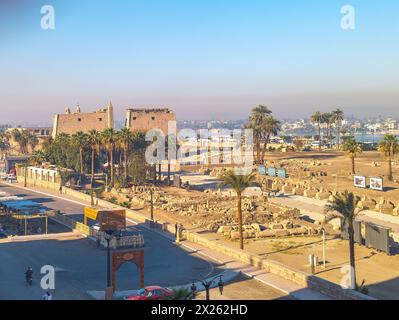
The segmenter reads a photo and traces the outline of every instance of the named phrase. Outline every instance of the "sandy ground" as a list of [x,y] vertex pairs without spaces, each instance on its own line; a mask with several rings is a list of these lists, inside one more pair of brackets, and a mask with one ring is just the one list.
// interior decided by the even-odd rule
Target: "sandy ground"
[[[366,195],[372,198],[383,197],[395,203],[399,202],[399,182],[389,182],[387,178],[388,174],[388,163],[386,158],[380,152],[365,152],[356,159],[356,175],[367,176],[367,183],[369,183],[368,178],[373,177],[380,177],[384,178],[384,184],[386,188],[385,192],[376,191],[374,190],[357,188],[353,186],[353,177],[351,174],[351,160],[344,152],[324,153],[271,153],[266,155],[269,162],[293,159],[302,161],[306,163],[312,161],[317,161],[328,164],[311,168],[311,171],[322,171],[327,172],[327,177],[317,177],[314,179],[299,177],[288,169],[288,175],[293,175],[293,179],[305,181],[312,181],[312,186],[317,187],[324,187],[331,190],[335,189],[340,191],[345,190],[353,191],[360,196]],[[394,180],[399,181],[399,163],[397,159],[393,166],[393,172]],[[377,163],[378,167],[372,166],[373,162]]]

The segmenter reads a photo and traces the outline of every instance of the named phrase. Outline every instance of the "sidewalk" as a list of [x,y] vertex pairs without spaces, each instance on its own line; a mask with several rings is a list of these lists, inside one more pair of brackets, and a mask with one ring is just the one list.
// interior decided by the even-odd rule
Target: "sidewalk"
[[[307,215],[312,219],[316,221],[323,221],[325,216],[323,212],[326,205],[329,201],[309,198],[303,196],[293,195],[287,195],[283,197],[270,198],[269,201],[274,203],[286,205],[291,207],[295,207],[300,210],[303,215]],[[393,216],[378,212],[369,210],[366,210],[359,213],[358,218],[361,221],[374,223],[379,225],[391,228],[394,233],[399,233],[399,216]]]

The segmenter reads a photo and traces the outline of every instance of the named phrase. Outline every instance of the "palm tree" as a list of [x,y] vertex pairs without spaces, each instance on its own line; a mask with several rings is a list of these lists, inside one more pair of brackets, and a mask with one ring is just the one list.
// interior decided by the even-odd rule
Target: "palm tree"
[[267,116],[271,116],[272,112],[268,107],[261,105],[259,105],[251,110],[251,114],[249,118],[249,122],[246,126],[246,128],[254,130],[253,131],[256,156],[256,163],[260,164],[261,156],[261,148],[262,130],[262,126],[261,126]]
[[190,288],[186,287],[181,287],[179,288],[173,288],[173,294],[171,298],[170,296],[170,300],[193,300],[195,297],[195,293],[193,297],[193,293]]
[[322,142],[321,131],[321,125],[324,121],[324,117],[322,113],[320,111],[316,111],[311,117],[311,121],[315,124],[316,124],[318,129],[319,145],[319,151],[321,151]]
[[120,131],[120,137],[123,145],[124,157],[124,175],[125,181],[127,181],[128,175],[128,154],[129,146],[131,142],[133,139],[133,135],[132,131],[128,128],[122,128]]
[[331,149],[333,143],[332,142],[333,138],[332,131],[332,127],[335,122],[333,113],[331,112],[327,113],[326,112],[323,116],[324,123],[326,123],[327,127],[327,134],[329,142],[329,145]]
[[102,134],[104,138],[105,143],[108,144],[109,156],[109,162],[111,177],[111,185],[114,186],[114,157],[113,159],[114,148],[116,137],[116,133],[113,128],[108,128],[104,130]]
[[336,126],[337,138],[337,148],[340,149],[340,138],[342,122],[344,119],[344,112],[338,108],[332,112],[332,118]]
[[354,223],[357,215],[360,211],[357,207],[358,200],[352,192],[345,191],[344,194],[335,195],[333,200],[328,203],[325,208],[326,210],[326,216],[325,220],[328,222],[339,217],[343,223],[341,225],[348,227],[349,242],[350,264],[352,268],[354,277],[353,282],[356,285],[355,252],[354,229]]
[[92,205],[94,204],[93,197],[94,173],[95,175],[95,162],[96,150],[98,154],[98,156],[100,155],[100,151],[101,135],[98,131],[93,129],[89,131],[88,136],[88,143],[90,144],[91,150],[91,183]]
[[393,181],[392,165],[392,161],[394,157],[399,151],[399,142],[397,137],[391,134],[386,134],[383,138],[379,144],[378,148],[380,152],[384,153],[385,155],[388,159],[389,171],[388,177],[389,181]]
[[219,176],[222,181],[219,186],[221,188],[226,187],[230,187],[236,191],[237,195],[237,219],[239,232],[240,242],[240,249],[242,250],[244,249],[243,236],[243,228],[242,205],[242,193],[249,187],[255,183],[255,176],[253,173],[248,175],[236,175],[232,169]]
[[267,145],[269,144],[271,136],[273,136],[277,135],[277,134],[280,129],[280,121],[275,118],[271,116],[267,116],[264,120],[261,125],[262,137],[264,141],[263,147],[261,155],[261,163],[264,163],[265,157],[265,153],[267,149]]
[[20,148],[20,152],[23,154],[26,154],[27,152],[27,147],[29,143],[29,133],[27,130],[23,129],[14,129],[12,132],[12,136],[15,142],[17,142]]
[[78,147],[79,149],[80,170],[80,172],[83,176],[84,173],[83,156],[83,151],[87,144],[87,134],[86,134],[81,131],[79,131],[72,135],[72,143]]
[[343,149],[348,155],[351,159],[352,163],[352,174],[356,174],[355,165],[355,158],[363,152],[361,145],[353,138],[349,138],[348,140],[347,138],[343,145]]

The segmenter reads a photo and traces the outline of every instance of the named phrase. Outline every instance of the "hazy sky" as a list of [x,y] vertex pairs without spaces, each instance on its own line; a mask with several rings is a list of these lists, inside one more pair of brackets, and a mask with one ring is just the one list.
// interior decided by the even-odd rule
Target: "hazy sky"
[[[0,123],[11,121],[50,122],[54,113],[63,111],[66,106],[75,106],[78,101],[83,111],[95,110],[112,100],[116,113],[116,119],[123,119],[127,106],[168,106],[175,110],[179,119],[232,119],[245,118],[253,105],[262,104],[269,106],[278,117],[287,118],[305,116],[317,109],[323,111],[339,106],[349,114],[361,116],[382,114],[399,117],[399,1],[395,0],[192,0],[136,0],[124,1],[84,0],[44,1],[28,0],[0,0]],[[351,4],[356,10],[356,29],[352,31],[341,30],[341,6]],[[55,7],[55,30],[42,30],[40,9],[45,3]]]

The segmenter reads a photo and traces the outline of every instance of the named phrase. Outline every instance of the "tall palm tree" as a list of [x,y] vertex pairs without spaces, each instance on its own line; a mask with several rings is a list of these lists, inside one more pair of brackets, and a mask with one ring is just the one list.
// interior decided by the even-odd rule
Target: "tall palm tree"
[[130,144],[131,143],[133,139],[133,135],[132,131],[128,128],[122,128],[120,131],[120,137],[123,145],[124,159],[124,175],[125,181],[127,181],[128,175],[128,152]]
[[230,170],[219,176],[222,181],[219,186],[220,188],[227,187],[231,187],[237,194],[237,219],[239,232],[240,242],[240,249],[242,250],[244,249],[243,234],[243,228],[242,205],[242,193],[249,187],[255,183],[255,176],[253,173],[248,175],[239,175],[235,174],[233,170]]
[[[93,193],[94,178],[95,170],[95,159],[96,153],[97,153],[99,157],[100,151],[101,135],[98,131],[93,129],[88,132],[87,140],[91,148],[91,189]],[[92,204],[93,206],[93,202],[92,200]]]
[[343,150],[347,153],[350,158],[352,162],[352,174],[356,174],[355,165],[355,158],[362,153],[362,146],[353,138],[348,138],[343,144]]
[[80,172],[83,176],[84,173],[83,156],[83,154],[84,149],[87,145],[87,134],[86,134],[81,131],[79,131],[72,135],[72,143],[79,148],[79,152],[80,168]]
[[13,138],[15,142],[17,142],[20,148],[20,152],[23,154],[26,154],[27,152],[27,147],[29,143],[29,132],[25,129],[14,129],[12,132],[12,138]]
[[329,141],[329,145],[331,149],[333,143],[331,142],[333,141],[332,128],[335,123],[334,116],[332,112],[328,112],[323,115],[324,122],[327,126],[327,136]]
[[338,108],[336,110],[332,111],[332,118],[336,126],[337,140],[337,148],[340,149],[340,138],[342,122],[344,119],[344,112]]
[[251,114],[249,118],[249,122],[246,126],[247,129],[252,129],[253,131],[255,148],[256,158],[256,163],[260,164],[261,160],[261,146],[262,134],[263,130],[262,129],[262,125],[266,117],[271,115],[272,111],[268,107],[260,105],[251,110]]
[[262,136],[263,142],[263,146],[261,156],[261,163],[264,163],[266,150],[272,136],[273,136],[277,135],[279,130],[280,130],[280,121],[273,117],[269,115],[269,116],[265,117],[261,125]]
[[326,223],[334,219],[338,218],[342,219],[342,225],[348,227],[349,243],[350,264],[352,268],[354,276],[353,282],[356,286],[356,277],[355,254],[354,227],[354,223],[357,215],[360,211],[357,207],[358,200],[352,192],[345,191],[344,193],[339,195],[335,195],[333,200],[328,203],[325,208],[326,212]]
[[384,153],[384,155],[388,158],[389,172],[388,177],[389,181],[393,181],[392,162],[394,157],[398,152],[399,154],[399,142],[397,137],[391,134],[386,134],[380,142],[378,148],[380,152]]
[[324,121],[324,117],[322,113],[320,111],[316,111],[311,117],[311,121],[315,124],[317,125],[319,141],[319,151],[321,151],[322,142],[321,131],[321,125]]
[[104,130],[102,134],[104,138],[104,141],[108,144],[109,156],[109,162],[111,178],[111,186],[114,186],[114,176],[115,178],[114,171],[114,149],[116,137],[116,133],[113,128],[108,128]]

